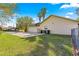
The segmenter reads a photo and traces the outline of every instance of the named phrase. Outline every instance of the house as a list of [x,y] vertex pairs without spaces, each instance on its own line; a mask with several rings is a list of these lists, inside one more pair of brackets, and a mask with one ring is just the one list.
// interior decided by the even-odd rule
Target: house
[[33,25],[28,28],[28,32],[37,33],[41,30],[38,29],[39,25],[39,23],[34,24],[36,23],[32,24]]
[[5,31],[16,31],[16,27],[8,26],[2,26],[2,29]]
[[47,17],[47,19],[46,19],[40,24],[39,29],[40,31],[49,30],[51,34],[58,34],[71,35],[71,29],[76,28],[78,28],[79,24],[79,22],[78,21],[67,18],[66,18],[59,16],[53,15],[49,15],[51,16]]

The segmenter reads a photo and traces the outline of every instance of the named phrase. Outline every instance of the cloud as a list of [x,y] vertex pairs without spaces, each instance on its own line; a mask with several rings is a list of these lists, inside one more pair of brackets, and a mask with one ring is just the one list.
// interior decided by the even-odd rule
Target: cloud
[[53,5],[60,4],[58,3],[50,3]]
[[70,16],[67,15],[64,17],[68,18],[72,18]]
[[34,20],[34,23],[38,23],[39,21],[37,17],[32,19]]
[[64,8],[75,7],[79,7],[79,3],[72,3],[68,4],[65,4],[60,7],[60,8]]
[[75,13],[71,12],[69,12],[65,15],[73,15]]
[[17,13],[15,13],[11,16],[16,17],[20,17],[21,15]]
[[71,17],[75,14],[72,12],[68,12],[65,17],[68,18],[73,18]]
[[75,15],[74,14],[73,12],[69,12],[65,14],[67,15],[64,17],[69,18],[73,18],[71,16]]
[[69,8],[71,6],[69,5],[65,4],[60,7],[61,8]]

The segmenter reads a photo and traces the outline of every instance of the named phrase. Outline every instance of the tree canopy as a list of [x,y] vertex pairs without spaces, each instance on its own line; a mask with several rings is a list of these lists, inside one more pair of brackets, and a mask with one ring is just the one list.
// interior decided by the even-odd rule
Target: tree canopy
[[76,13],[79,17],[79,8],[76,9]]
[[22,16],[24,17],[17,18],[16,25],[17,28],[20,29],[24,30],[26,32],[29,26],[31,26],[31,25],[33,21],[33,19],[31,17],[27,16]]
[[38,16],[39,20],[40,23],[42,21],[42,17],[44,21],[47,10],[44,6],[42,9],[41,7],[41,9],[37,16]]
[[16,8],[16,3],[0,3],[0,9],[4,11],[6,14],[11,15]]
[[14,10],[16,10],[16,4],[14,3],[0,3],[0,24],[2,27],[5,23],[6,25],[6,22],[10,21],[10,16],[11,18],[13,13],[14,15]]

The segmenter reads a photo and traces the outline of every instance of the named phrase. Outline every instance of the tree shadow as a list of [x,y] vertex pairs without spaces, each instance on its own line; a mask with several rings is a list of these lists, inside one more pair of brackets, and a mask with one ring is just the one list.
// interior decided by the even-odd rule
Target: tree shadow
[[27,40],[31,42],[35,42],[36,40],[36,36],[31,37],[25,38],[25,42]]
[[[33,48],[32,52],[31,50],[30,53],[26,54],[27,53],[23,54],[17,54],[17,56],[48,56],[48,51],[49,45],[48,47],[48,42],[49,41],[45,40],[45,37],[39,36],[38,37],[34,37],[26,38],[26,40],[29,40],[31,42],[36,42],[36,46],[34,50]],[[40,38],[39,39],[39,37],[40,37]],[[47,39],[47,38],[46,37],[46,39]]]
[[[45,35],[36,36],[36,37],[30,37],[30,38],[27,38],[25,40],[29,40],[30,42],[35,42],[36,43],[36,47],[28,53],[25,53],[25,54],[17,54],[17,56],[49,56],[52,55],[53,56],[54,55],[54,56],[69,56],[69,55],[72,55],[70,47],[71,48],[71,44],[70,44],[71,43],[71,40],[68,39],[71,39],[70,36],[63,36],[63,38],[62,38],[62,35],[47,35],[46,33]],[[57,38],[57,37],[59,37]],[[67,38],[68,37],[68,38]],[[68,40],[69,40],[69,41]],[[68,41],[68,42],[67,42]]]

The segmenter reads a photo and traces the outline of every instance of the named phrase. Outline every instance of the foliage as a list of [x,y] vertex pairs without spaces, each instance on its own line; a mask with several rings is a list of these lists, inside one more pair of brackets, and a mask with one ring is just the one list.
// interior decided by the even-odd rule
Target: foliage
[[3,14],[1,14],[0,17],[0,24],[1,26],[6,25],[6,22],[7,24],[10,20],[10,16]]
[[38,16],[39,20],[40,23],[41,21],[42,16],[40,12],[39,12],[37,16]]
[[6,23],[10,21],[10,15],[12,18],[12,14],[15,12],[13,11],[17,9],[14,8],[16,8],[16,4],[14,3],[0,3],[0,25],[2,26],[6,24]]
[[16,8],[16,3],[0,3],[0,9],[4,11],[6,14],[11,15]]
[[45,7],[43,7],[40,12],[39,12],[37,16],[38,16],[39,20],[40,23],[42,21],[42,17],[44,21],[47,10]]
[[25,16],[23,17],[17,18],[17,21],[16,26],[18,29],[22,29],[26,32],[29,26],[32,24],[33,20],[31,17]]
[[76,14],[79,15],[79,8],[76,9]]
[[44,20],[46,13],[47,9],[46,11],[46,8],[42,8],[41,11],[43,19]]
[[75,20],[79,21],[79,17]]

